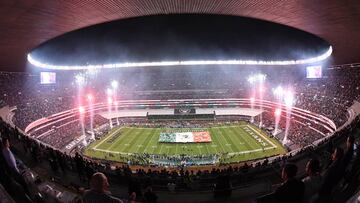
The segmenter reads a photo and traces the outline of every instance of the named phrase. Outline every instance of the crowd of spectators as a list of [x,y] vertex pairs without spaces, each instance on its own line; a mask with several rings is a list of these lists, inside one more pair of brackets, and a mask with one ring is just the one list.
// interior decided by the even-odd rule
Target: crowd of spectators
[[[313,144],[314,142],[323,138],[327,135],[326,132],[320,124],[310,123],[313,125],[308,125],[308,122],[298,117],[290,120],[289,130],[288,135],[288,139],[291,142],[286,145],[291,149],[297,149],[305,147]],[[271,111],[266,111],[262,114],[263,122],[263,128],[266,129],[271,126],[271,130],[268,130],[268,134],[272,134],[274,131],[275,122],[273,114],[275,114]],[[280,119],[278,126],[278,132],[280,133],[275,136],[278,140],[282,141],[283,140],[286,128],[286,118],[285,116]],[[259,117],[256,117],[255,120],[256,124],[260,122]],[[321,132],[325,132],[322,134],[314,130],[315,128]]]
[[[155,167],[146,171],[138,168],[134,174],[127,164],[113,168],[110,163],[106,164],[86,159],[79,154],[75,156],[71,156],[42,144],[31,138],[23,135],[2,121],[0,123],[0,128],[3,145],[3,153],[9,148],[8,139],[29,153],[35,163],[40,163],[47,162],[55,175],[72,172],[76,172],[81,180],[91,182],[93,174],[98,171],[104,173],[108,178],[129,184],[129,197],[133,194],[139,199],[154,195],[149,186],[156,187],[163,185],[170,184],[169,186],[175,185],[177,189],[182,188],[208,190],[213,188],[215,192],[215,196],[231,195],[231,188],[248,181],[253,181],[256,176],[273,170],[284,165],[283,174],[284,184],[270,197],[275,199],[271,202],[285,202],[306,199],[317,202],[328,202],[334,199],[332,191],[337,190],[347,190],[354,189],[354,185],[358,185],[357,179],[351,178],[350,177],[358,176],[360,167],[358,164],[360,155],[359,146],[357,149],[355,158],[353,157],[355,140],[352,135],[358,123],[358,118],[355,123],[312,150],[319,151],[323,151],[325,147],[332,155],[328,164],[325,157],[321,157],[321,167],[316,163],[309,162],[306,171],[310,177],[304,179],[302,184],[299,179],[295,177],[296,173],[293,164],[289,170],[287,164],[297,159],[294,157],[285,156],[270,163],[266,161],[262,163],[238,166],[230,166],[223,168],[214,168],[211,170],[202,170],[194,171],[183,168],[176,170],[168,170],[164,168],[160,170]],[[345,153],[340,147],[333,147],[334,140],[347,138]],[[305,151],[297,156],[309,157],[313,152]],[[11,167],[13,162],[8,162],[10,169],[15,167]],[[320,174],[320,167],[324,172]],[[211,183],[218,183],[213,187]],[[220,177],[227,178],[228,182]]]
[[[183,168],[177,171],[161,170],[151,170],[138,169],[134,175],[128,165],[118,166],[113,171],[109,163],[101,163],[95,160],[89,160],[79,155],[73,157],[51,147],[44,145],[29,137],[25,136],[1,121],[1,132],[3,147],[2,151],[8,166],[14,170],[12,156],[7,149],[9,145],[6,136],[22,145],[24,151],[29,152],[34,162],[48,162],[54,173],[64,173],[68,171],[76,171],[82,180],[90,180],[95,171],[103,171],[109,178],[116,177],[127,182],[142,180],[146,183],[156,184],[173,183],[178,187],[195,187],[194,185],[209,177],[215,179],[222,175],[233,177],[240,182],[249,177],[249,171],[253,171],[266,169],[268,165],[284,166],[283,173],[284,184],[270,197],[277,202],[293,202],[294,198],[300,200],[305,199],[310,202],[328,202],[334,199],[333,191],[351,189],[358,183],[356,179],[350,178],[359,175],[359,158],[360,152],[356,152],[356,158],[352,157],[353,151],[350,137],[345,152],[340,148],[331,148],[332,155],[330,164],[326,167],[318,167],[316,161],[309,162],[307,171],[310,177],[301,181],[296,178],[296,170],[293,164],[283,165],[290,156],[285,156],[270,163],[265,162],[234,167],[230,166],[222,169],[214,169],[210,171],[189,171]],[[42,86],[38,84],[36,76],[22,73],[1,73],[0,77],[2,101],[1,105],[17,106],[14,121],[19,128],[24,129],[30,122],[77,106],[76,99],[76,87],[71,84],[57,84],[53,86]],[[326,78],[313,81],[295,77],[293,82],[296,93],[296,102],[295,106],[324,115],[332,119],[339,128],[347,119],[346,110],[359,96],[359,85],[353,81],[358,81],[360,76],[359,71],[354,68],[344,68],[342,69],[331,69],[326,72]],[[205,73],[206,80],[194,80],[199,74],[193,72],[183,75],[179,73],[169,78],[159,80],[159,74],[154,74],[155,79],[151,81],[152,76],[144,81],[138,79],[134,80],[119,79],[121,87],[129,93],[124,93],[124,99],[130,98],[163,99],[175,98],[179,96],[172,90],[187,89],[239,89],[235,91],[223,91],[222,97],[246,97],[246,92],[243,88],[246,84],[246,79],[241,74],[234,75],[230,72],[222,74]],[[302,146],[322,136],[316,133],[307,131],[297,123],[293,122],[289,138]],[[73,125],[70,131],[54,131],[56,136],[50,137],[65,138],[71,140],[67,135],[79,131],[79,124]],[[348,128],[343,131],[336,133],[334,137],[319,144],[332,143],[332,139],[348,136],[350,132]],[[58,140],[45,136],[43,139],[57,147]],[[145,196],[134,189],[128,192],[130,197],[133,193],[139,197]],[[93,84],[95,89],[105,89],[106,84]],[[186,94],[182,93],[180,98],[187,97],[194,98],[190,92]],[[302,156],[311,152],[305,150],[296,156]],[[160,90],[170,91],[175,95],[165,94]],[[205,98],[218,97],[219,95],[206,95]],[[299,131],[304,131],[308,136],[304,138]],[[152,190],[147,188],[148,196],[152,196]],[[97,98],[102,98],[104,93],[98,93]],[[270,82],[276,78],[269,74]],[[227,183],[220,183],[226,187],[231,187]],[[184,85],[184,81],[189,81],[193,82]],[[143,94],[146,89],[151,94]],[[226,75],[229,80],[222,80]],[[322,174],[319,168],[324,169]],[[168,83],[173,80],[176,83]],[[168,72],[166,76],[172,75]],[[317,150],[317,146],[312,150]]]
[[[251,89],[247,82],[246,76],[252,74],[248,69],[243,72],[236,70],[212,70],[204,69],[205,70],[174,71],[176,72],[155,70],[148,73],[146,78],[134,80],[128,77],[133,71],[127,72],[118,76],[119,86],[122,99],[154,99],[219,98],[234,97],[247,98],[248,90]],[[270,88],[264,98],[272,100],[272,95],[271,86],[278,84],[286,84],[291,77],[293,88],[296,93],[296,101],[295,106],[326,116],[333,120],[339,128],[347,119],[347,109],[357,97],[360,91],[358,85],[348,81],[356,81],[359,74],[355,68],[345,68],[341,69],[327,69],[324,74],[326,78],[314,80],[309,80],[291,73],[291,71],[277,71],[275,75],[271,70],[265,71]],[[3,88],[0,91],[0,95],[2,95],[2,103],[17,107],[14,119],[15,124],[21,129],[25,129],[28,124],[40,118],[48,116],[78,106],[77,95],[77,87],[74,83],[71,76],[62,76],[60,72],[58,75],[58,83],[54,85],[40,85],[38,75],[19,73],[0,73],[0,82]],[[88,88],[97,90],[102,89],[106,89],[106,80],[96,80],[89,81]],[[97,91],[95,98],[104,98],[105,92]],[[105,77],[107,73],[104,73],[98,77]],[[137,73],[142,70],[133,70]],[[227,81],[222,79],[227,77]],[[201,75],[201,79],[197,78]],[[13,85],[5,85],[10,83]]]
[[277,202],[281,203],[284,202],[315,203],[338,202],[343,202],[344,200],[337,196],[336,192],[344,191],[358,184],[358,180],[350,180],[345,177],[356,174],[354,178],[359,176],[359,165],[358,161],[360,157],[360,149],[354,150],[355,139],[353,135],[348,135],[346,142],[345,150],[340,147],[334,147],[330,149],[331,155],[327,161],[323,159],[323,166],[318,159],[310,159],[306,165],[306,177],[300,179],[296,177],[298,168],[295,164],[289,163],[283,167],[282,174],[283,183],[277,188],[275,192],[258,199],[258,202],[264,203]]
[[[234,70],[196,70],[168,72],[148,72],[145,78],[132,79],[127,72],[121,74],[116,78],[119,82],[119,91],[122,99],[178,99],[197,98],[225,98],[230,97],[247,98],[251,87],[247,82],[247,76],[251,75],[251,71],[247,70],[242,71]],[[299,76],[294,76],[291,71],[281,73],[277,70],[275,75],[271,70],[266,70],[268,90],[264,98],[272,99],[272,94],[271,87],[275,87],[280,84],[289,85],[289,78],[291,78],[291,82],[296,95],[296,102],[295,106],[317,113],[324,115],[334,120],[338,127],[346,121],[346,110],[358,96],[360,92],[359,85],[348,81],[357,81],[359,76],[357,68],[344,68],[342,69],[327,69],[324,73],[325,77],[323,79],[309,80]],[[74,83],[72,77],[58,74],[58,83],[54,85],[43,85],[39,84],[39,79],[37,75],[22,73],[0,73],[0,82],[3,88],[0,91],[0,95],[2,95],[2,103],[12,106],[16,106],[18,110],[15,115],[16,124],[23,129],[31,122],[37,119],[51,115],[78,106],[77,95],[77,87]],[[93,80],[89,80],[88,89],[101,90],[105,90],[109,81],[97,79]],[[102,100],[98,98],[105,98],[105,92],[95,91],[95,96],[96,100]],[[106,77],[105,73],[98,77]],[[13,84],[10,86],[5,84]]]

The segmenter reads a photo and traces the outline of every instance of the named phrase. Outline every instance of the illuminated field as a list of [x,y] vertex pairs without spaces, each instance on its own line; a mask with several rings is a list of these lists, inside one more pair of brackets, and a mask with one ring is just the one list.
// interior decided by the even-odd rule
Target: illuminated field
[[[256,126],[245,123],[240,125],[222,126],[207,128],[152,128],[122,127],[114,128],[108,135],[88,146],[84,153],[86,156],[120,162],[126,162],[132,159],[131,156],[137,156],[142,154],[159,155],[167,155],[171,156],[183,154],[188,156],[207,155],[219,155],[221,163],[232,163],[257,159],[286,153],[286,151],[278,141],[269,137]],[[159,137],[161,132],[190,132],[193,131],[206,131],[210,132],[212,142],[207,143],[159,143]]]

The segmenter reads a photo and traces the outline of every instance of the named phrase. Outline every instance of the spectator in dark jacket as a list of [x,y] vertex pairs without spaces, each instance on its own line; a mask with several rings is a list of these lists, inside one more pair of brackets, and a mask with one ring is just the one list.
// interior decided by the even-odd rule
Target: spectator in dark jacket
[[345,170],[351,161],[353,157],[354,151],[354,146],[355,140],[354,136],[349,136],[347,139],[346,146],[346,150],[344,154],[343,162],[343,166],[344,172]]
[[323,176],[323,183],[319,191],[319,197],[317,201],[315,202],[329,202],[331,198],[331,194],[334,187],[340,180],[343,176],[343,158],[344,152],[342,148],[337,147],[334,151],[331,158],[332,158],[332,162],[328,168],[325,172]]
[[152,191],[152,187],[148,186],[150,187],[147,187],[146,192],[144,194],[145,202],[148,203],[157,203],[157,199],[158,199],[157,195]]
[[316,199],[316,195],[318,192],[322,184],[322,177],[320,173],[320,164],[319,160],[315,159],[312,159],[308,161],[306,165],[306,172],[308,176],[303,179],[304,184],[305,186],[304,199],[304,203],[312,202]]
[[280,203],[286,203],[290,202],[295,203],[300,203],[303,201],[304,191],[304,184],[303,182],[296,179],[295,177],[297,173],[297,166],[294,164],[286,164],[282,171],[282,177],[284,181],[282,185],[276,190],[274,194],[274,198],[275,202]]

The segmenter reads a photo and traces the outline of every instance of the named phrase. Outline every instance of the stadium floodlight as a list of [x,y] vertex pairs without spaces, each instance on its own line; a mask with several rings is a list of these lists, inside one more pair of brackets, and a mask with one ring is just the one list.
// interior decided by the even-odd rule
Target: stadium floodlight
[[330,46],[327,51],[320,55],[305,59],[299,59],[279,61],[273,61],[251,60],[200,60],[178,61],[170,61],[148,62],[129,62],[108,64],[74,65],[70,65],[50,64],[40,61],[34,58],[30,53],[26,56],[29,63],[39,68],[51,69],[64,70],[71,70],[104,69],[114,68],[137,67],[143,67],[166,66],[179,66],[212,65],[265,65],[263,66],[270,65],[272,66],[277,65],[283,66],[288,65],[292,65],[309,64],[317,62],[324,60],[329,57],[332,53],[332,47]]
[[80,114],[84,114],[85,112],[85,108],[82,106],[79,107],[79,112]]
[[118,101],[114,101],[114,105],[117,106],[118,105]]
[[118,82],[115,80],[114,79],[111,83],[111,85],[113,89],[117,89],[118,87]]
[[251,103],[254,103],[255,99],[254,97],[251,97],[250,100]]
[[85,83],[85,78],[82,74],[79,74],[75,75],[75,81],[78,86],[83,86]]

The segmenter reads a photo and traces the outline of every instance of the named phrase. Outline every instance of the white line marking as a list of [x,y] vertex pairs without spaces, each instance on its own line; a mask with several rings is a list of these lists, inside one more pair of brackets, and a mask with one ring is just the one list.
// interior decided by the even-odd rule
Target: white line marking
[[[276,148],[277,147],[268,147],[266,148],[262,148],[251,150],[244,151],[231,153],[228,153],[228,155],[237,155],[250,153],[254,152],[258,152],[264,150],[264,151]],[[93,150],[100,151],[110,153],[119,154],[128,155],[132,155],[137,153],[127,153],[115,151],[99,149],[95,149]],[[172,147],[167,146],[168,149]]]
[[[149,144],[151,144],[153,139],[157,137],[155,134],[155,133],[152,133],[146,136],[152,136],[148,142],[145,147],[144,152],[145,154],[147,151],[148,146],[149,148]],[[156,130],[154,131],[156,132]]]
[[128,155],[132,155],[135,153],[127,153],[116,151],[107,150],[99,149],[92,149],[94,150],[104,152],[116,154]]
[[97,150],[97,147],[107,140],[115,134],[119,132],[117,131],[119,131],[123,128],[120,128],[116,130],[112,133],[106,138],[93,147],[93,149]]
[[250,153],[255,152],[268,150],[276,148],[277,147],[268,147],[266,148],[262,148],[251,150],[244,151],[232,153],[228,153],[228,155],[237,155]]
[[275,148],[277,148],[277,147],[274,143],[269,140],[259,132],[255,129],[248,125],[246,126],[252,129],[252,130],[264,139],[269,143]]

